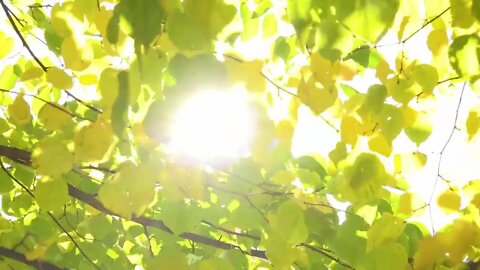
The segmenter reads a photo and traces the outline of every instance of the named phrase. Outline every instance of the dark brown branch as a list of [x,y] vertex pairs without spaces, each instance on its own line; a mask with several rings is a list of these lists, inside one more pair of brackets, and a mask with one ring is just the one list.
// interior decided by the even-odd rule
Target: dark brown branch
[[0,156],[3,156],[9,158],[9,159],[21,164],[29,166],[31,165],[31,153],[27,151],[14,147],[7,146],[3,145],[0,145]]
[[[108,209],[100,202],[95,198],[79,189],[71,185],[68,186],[69,195],[76,198],[81,201],[106,214],[115,216],[119,216],[119,215]],[[228,250],[233,249],[239,249],[238,245],[231,244],[213,239],[208,237],[188,232],[186,232],[179,235],[181,237],[188,240],[222,249]],[[162,220],[157,220],[142,216],[138,217],[137,216],[133,216],[129,219],[142,225],[156,228],[169,233],[173,234],[172,230],[165,225]],[[252,256],[257,257],[262,259],[266,259],[265,251],[261,250],[251,250],[248,254]]]
[[50,270],[60,270],[65,269],[49,262],[38,260],[28,260],[25,255],[14,250],[9,249],[2,247],[0,247],[0,256],[6,257],[25,264],[37,269]]

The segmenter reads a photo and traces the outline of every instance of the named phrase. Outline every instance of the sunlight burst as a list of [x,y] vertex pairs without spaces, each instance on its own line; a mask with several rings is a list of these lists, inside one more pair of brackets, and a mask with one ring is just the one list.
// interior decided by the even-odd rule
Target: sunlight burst
[[249,152],[249,148],[253,135],[253,117],[248,105],[247,93],[239,91],[229,91],[225,92],[215,91],[208,91],[196,95],[187,100],[177,113],[171,127],[172,140],[169,146],[173,154],[179,158],[214,164],[224,163],[239,157],[246,156]]

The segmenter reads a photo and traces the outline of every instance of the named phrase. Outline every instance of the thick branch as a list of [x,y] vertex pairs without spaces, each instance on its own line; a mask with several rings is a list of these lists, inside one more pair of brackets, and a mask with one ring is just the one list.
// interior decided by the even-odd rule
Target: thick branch
[[[91,195],[69,184],[69,195],[76,198],[81,201],[106,214],[115,216],[119,216],[119,215],[108,209],[99,201]],[[233,249],[239,249],[238,246],[200,235],[188,232],[186,232],[179,235],[181,237],[188,240],[222,249],[228,250]],[[144,226],[153,227],[159,229],[168,233],[173,233],[171,229],[166,226],[163,221],[157,220],[142,216],[138,217],[137,216],[133,216],[129,219],[140,224]],[[266,259],[265,251],[261,250],[252,250],[248,253],[252,256],[257,257],[262,259]]]
[[[99,201],[94,196],[83,191],[74,186],[69,184],[68,189],[69,195],[75,198],[106,214],[116,216],[120,216],[107,208]],[[217,240],[204,236],[188,232],[186,232],[179,235],[181,237],[188,240],[226,250],[233,249],[240,249],[238,246]],[[31,153],[24,150],[8,146],[0,145],[0,156],[4,156],[14,161],[17,161],[25,165],[31,165]],[[144,226],[153,227],[169,233],[173,233],[171,229],[166,226],[163,221],[157,220],[142,216],[141,217],[133,216],[129,219]],[[261,250],[251,250],[248,254],[255,257],[266,259],[265,251]]]
[[59,270],[64,269],[59,267],[54,264],[45,261],[35,260],[28,260],[25,255],[16,251],[2,247],[0,247],[0,256],[7,257],[14,260],[21,262],[25,264],[33,267],[37,269],[50,270]]

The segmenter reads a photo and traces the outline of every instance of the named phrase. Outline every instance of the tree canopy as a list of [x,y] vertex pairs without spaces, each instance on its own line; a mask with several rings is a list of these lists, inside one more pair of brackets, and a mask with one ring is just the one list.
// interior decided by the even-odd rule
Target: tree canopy
[[[480,143],[480,0],[342,0],[71,0],[59,1],[25,0],[0,0],[0,133],[0,269],[458,269],[476,267],[480,251],[480,171],[478,167]],[[194,95],[211,102],[184,113],[196,119],[174,127],[181,109]],[[200,139],[185,147],[179,136],[201,137],[214,143],[205,145]],[[204,94],[212,91],[232,95],[229,102]],[[301,141],[301,134],[314,133],[314,124],[322,128],[319,136]],[[172,150],[172,141],[185,148],[181,153]],[[189,155],[188,151],[211,154],[201,158]],[[225,148],[231,148],[239,153],[229,155]],[[228,114],[246,107],[247,112]],[[295,150],[302,142],[304,151]]]

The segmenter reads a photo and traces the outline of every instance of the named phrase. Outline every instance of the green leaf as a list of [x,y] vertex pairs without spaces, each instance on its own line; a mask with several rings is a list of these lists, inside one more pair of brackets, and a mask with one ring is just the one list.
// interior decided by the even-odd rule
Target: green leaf
[[356,35],[365,39],[369,42],[374,43],[378,42],[383,36],[394,21],[395,15],[399,7],[399,0],[393,0],[379,1],[371,0],[357,0],[353,1],[335,1],[335,6],[338,18],[344,24]]
[[[160,1],[154,0],[144,0],[140,2],[133,0],[121,0],[115,8],[114,15],[116,12],[128,22],[131,28],[131,36],[142,45],[147,46],[159,35],[160,35],[162,30],[161,23],[165,16],[163,10],[160,5]],[[115,14],[111,20],[108,27],[107,36],[110,42],[115,43],[118,41],[118,25],[119,19]]]
[[211,48],[219,33],[234,17],[236,10],[234,6],[225,4],[222,0],[187,0],[183,2],[184,12],[177,10],[168,17],[167,24],[167,30],[172,41],[175,45],[182,49],[199,50],[207,50]]
[[168,201],[164,201],[161,205],[161,216],[165,223],[167,227],[171,229],[175,235],[179,235],[185,232],[192,231],[200,222],[202,218],[201,209],[193,205],[182,202]]
[[477,35],[464,35],[458,37],[454,39],[450,46],[449,53],[450,62],[452,66],[458,74],[466,79],[469,79],[473,81],[480,78],[480,37]]
[[291,200],[287,200],[280,205],[277,210],[274,216],[271,216],[270,219],[271,227],[276,238],[291,244],[299,243],[305,241],[308,236],[308,229],[305,223],[304,216],[304,212],[297,202]]
[[37,184],[34,191],[35,198],[41,209],[48,211],[61,211],[66,203],[70,202],[70,198],[68,194],[68,187],[66,182],[62,179],[51,179],[44,177]]
[[124,138],[123,132],[128,122],[128,108],[130,91],[129,90],[129,75],[127,71],[120,71],[117,76],[118,80],[118,94],[112,106],[112,113],[111,117],[112,127],[115,134],[120,138]]
[[262,30],[262,34],[263,38],[269,38],[273,36],[277,33],[277,20],[276,16],[272,13],[269,13],[263,17]]

